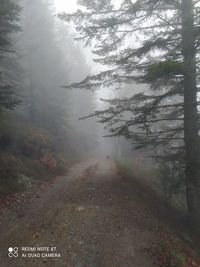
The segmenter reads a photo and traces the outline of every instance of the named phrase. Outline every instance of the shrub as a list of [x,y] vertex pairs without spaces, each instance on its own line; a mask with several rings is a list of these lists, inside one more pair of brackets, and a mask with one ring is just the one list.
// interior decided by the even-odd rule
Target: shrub
[[21,190],[20,185],[18,182],[19,174],[22,168],[22,162],[11,154],[2,154],[1,152],[0,157],[0,194],[6,194]]
[[48,152],[48,153],[44,155],[44,156],[40,158],[40,162],[45,166],[52,172],[55,172],[56,171],[57,163],[56,159],[54,157],[51,152]]
[[181,172],[179,168],[173,163],[174,164],[168,163],[160,163],[159,167],[160,179],[162,188],[164,195],[164,196],[167,202],[171,203],[173,195],[177,195],[181,193],[183,189],[184,185],[184,177]]
[[19,174],[18,179],[18,186],[19,184],[20,188],[25,189],[30,189],[32,185],[32,180],[33,180],[32,178],[27,176],[24,174]]
[[66,174],[67,171],[69,167],[69,163],[66,159],[59,155],[57,156],[56,157],[57,163],[56,170],[57,174],[62,175]]
[[30,128],[20,134],[20,145],[22,154],[27,156],[34,157],[40,157],[43,152],[44,151],[50,149],[52,144],[52,137],[46,131],[36,128],[31,128],[30,126]]

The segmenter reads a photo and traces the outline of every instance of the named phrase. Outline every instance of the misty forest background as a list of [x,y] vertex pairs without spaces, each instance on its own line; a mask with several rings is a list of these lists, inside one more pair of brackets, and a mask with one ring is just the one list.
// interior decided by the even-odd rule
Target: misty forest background
[[[121,6],[117,7],[110,1],[79,1],[84,8],[73,14],[60,14],[59,19],[52,0],[26,0],[22,1],[0,0],[0,51],[1,55],[0,68],[0,182],[0,192],[2,196],[29,188],[34,184],[66,173],[70,165],[75,162],[96,156],[110,156],[119,162],[132,167],[139,178],[146,180],[164,196],[166,201],[188,209],[194,225],[198,225],[200,219],[199,142],[198,86],[199,76],[199,1],[168,1],[150,0],[133,2],[128,0],[122,2]],[[82,47],[83,45],[92,46],[95,64],[103,66],[98,73],[93,70]],[[70,23],[74,23],[78,36],[72,30]],[[78,120],[82,116],[87,120]],[[74,41],[76,36],[80,43]],[[88,59],[92,55],[88,51]],[[102,123],[97,125],[96,120]],[[111,138],[102,138],[106,135]]]
[[[0,4],[2,22],[1,41],[1,80],[0,103],[1,110],[0,139],[0,146],[1,150],[0,157],[0,194],[4,196],[10,193],[26,190],[33,184],[64,174],[74,162],[94,156],[110,155],[120,158],[122,153],[130,156],[134,153],[124,140],[107,140],[102,137],[106,132],[94,122],[97,120],[79,121],[79,118],[92,112],[98,107],[106,106],[99,100],[102,93],[84,92],[77,90],[66,90],[63,86],[70,83],[80,81],[91,73],[91,67],[88,63],[79,45],[74,40],[74,34],[71,28],[58,19],[54,1],[48,0],[5,1]],[[109,90],[103,94],[109,96]],[[111,91],[111,96],[115,95]]]
[[0,105],[1,109],[0,142],[1,153],[0,158],[0,193],[5,194],[23,189],[38,179],[48,179],[53,175],[65,173],[69,165],[86,154],[94,143],[95,138],[85,134],[83,128],[74,127],[73,120],[78,121],[79,112],[79,99],[84,107],[92,100],[93,96],[88,99],[82,95],[75,93],[71,93],[60,87],[68,82],[77,79],[81,79],[90,71],[78,46],[74,44],[72,33],[56,17],[56,12],[52,1],[4,1],[0,2],[1,25],[0,42],[1,64]]

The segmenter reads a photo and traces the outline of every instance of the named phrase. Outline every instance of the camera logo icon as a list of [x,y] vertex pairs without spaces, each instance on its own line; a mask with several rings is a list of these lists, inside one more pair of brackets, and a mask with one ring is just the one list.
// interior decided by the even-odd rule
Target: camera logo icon
[[8,255],[10,258],[15,257],[15,258],[18,257],[18,248],[16,247],[12,248],[11,246],[9,249],[8,247]]

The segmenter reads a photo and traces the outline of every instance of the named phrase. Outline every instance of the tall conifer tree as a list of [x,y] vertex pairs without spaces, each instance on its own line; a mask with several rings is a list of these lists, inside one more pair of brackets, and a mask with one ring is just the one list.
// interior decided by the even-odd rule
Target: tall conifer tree
[[93,53],[98,57],[94,60],[108,67],[97,75],[88,77],[81,82],[68,86],[72,88],[93,89],[103,86],[114,86],[119,87],[123,84],[140,83],[147,84],[147,90],[138,94],[134,94],[129,98],[109,100],[110,106],[107,110],[96,112],[92,115],[100,117],[100,121],[108,125],[112,136],[122,135],[129,139],[139,148],[153,146],[156,150],[156,157],[160,160],[175,162],[182,173],[186,182],[188,208],[191,220],[194,226],[200,225],[200,170],[199,157],[200,153],[199,144],[199,130],[198,95],[200,47],[200,14],[199,1],[185,0],[123,0],[120,6],[114,5],[114,1],[108,0],[80,0],[79,4],[85,7],[73,14],[60,14],[61,18],[67,21],[73,21],[79,35],[77,39],[84,41],[88,45],[93,45]]
[[13,109],[19,102],[19,98],[17,90],[17,84],[16,77],[13,76],[13,66],[11,66],[13,62],[12,60],[14,56],[13,55],[14,53],[12,45],[13,45],[12,35],[20,30],[18,23],[20,18],[20,7],[18,1],[8,0],[0,0],[0,111],[6,109]]

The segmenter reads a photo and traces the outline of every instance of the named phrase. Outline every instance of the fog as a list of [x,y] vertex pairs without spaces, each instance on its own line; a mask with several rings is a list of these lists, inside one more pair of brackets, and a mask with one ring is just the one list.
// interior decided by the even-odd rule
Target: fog
[[180,1],[96,0],[0,0],[0,191],[0,265],[4,267],[17,266],[41,267],[82,266],[102,267],[127,266],[147,267],[152,266],[200,266],[199,248],[200,202],[200,110],[199,106],[200,82],[200,33],[199,28],[200,16],[199,1],[185,0]]
[[17,108],[20,119],[43,129],[52,135],[55,143],[55,150],[65,154],[71,158],[105,157],[108,155],[114,158],[121,158],[134,155],[135,154],[129,142],[120,137],[110,138],[104,137],[108,133],[102,124],[98,123],[95,117],[83,120],[79,118],[91,115],[94,111],[105,109],[108,105],[104,103],[101,99],[111,99],[117,97],[126,97],[140,90],[140,86],[134,85],[119,90],[103,88],[96,91],[82,90],[77,89],[70,90],[63,87],[67,84],[79,82],[89,75],[97,73],[104,68],[100,65],[92,61],[93,56],[89,49],[84,47],[82,43],[74,41],[75,33],[73,27],[66,24],[57,17],[58,13],[63,11],[74,12],[77,8],[75,1],[66,2],[58,0],[54,2],[50,0],[24,0],[20,23],[21,31],[13,36],[15,50],[18,63],[18,67],[22,70],[20,77],[22,85],[21,92],[23,96],[22,104]]

